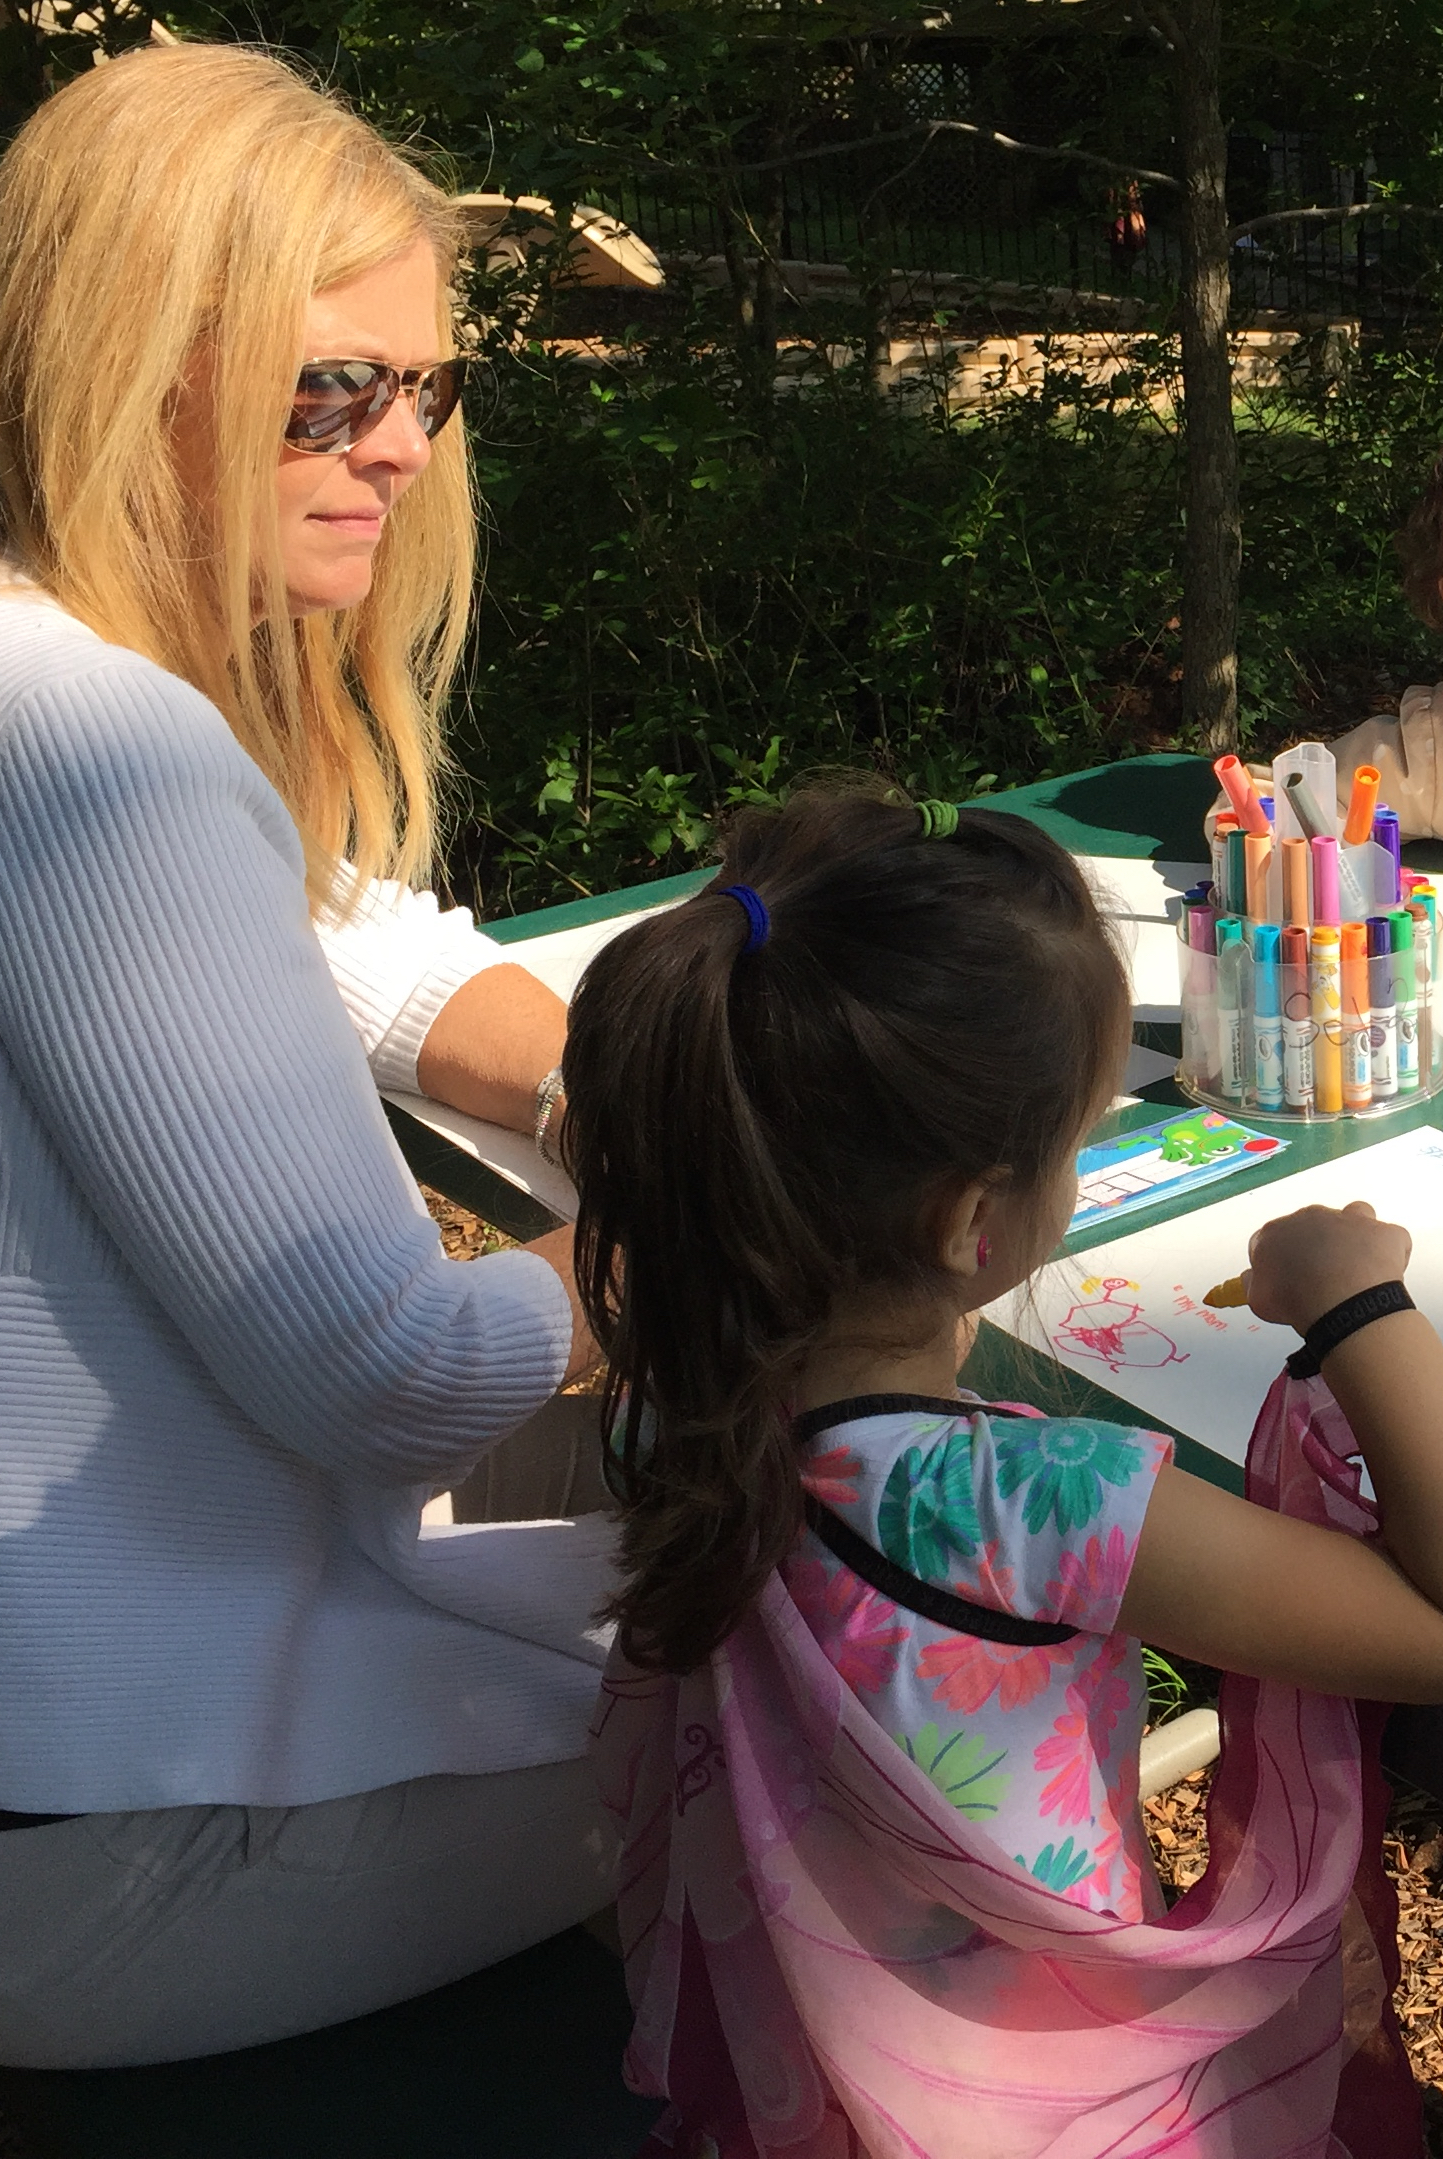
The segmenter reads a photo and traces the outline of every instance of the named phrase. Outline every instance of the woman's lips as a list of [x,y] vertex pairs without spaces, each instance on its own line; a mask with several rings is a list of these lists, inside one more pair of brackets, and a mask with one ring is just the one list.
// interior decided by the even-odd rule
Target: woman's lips
[[311,521],[322,523],[338,534],[368,540],[378,540],[382,528],[384,512],[358,512],[354,513],[310,513]]

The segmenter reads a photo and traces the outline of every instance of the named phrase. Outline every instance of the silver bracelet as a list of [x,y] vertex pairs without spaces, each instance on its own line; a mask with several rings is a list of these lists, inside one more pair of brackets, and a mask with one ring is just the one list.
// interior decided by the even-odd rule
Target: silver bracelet
[[561,1168],[560,1158],[548,1142],[548,1134],[558,1103],[564,1100],[564,1081],[561,1067],[557,1066],[545,1075],[536,1089],[536,1112],[534,1130],[534,1140],[539,1156],[548,1166]]

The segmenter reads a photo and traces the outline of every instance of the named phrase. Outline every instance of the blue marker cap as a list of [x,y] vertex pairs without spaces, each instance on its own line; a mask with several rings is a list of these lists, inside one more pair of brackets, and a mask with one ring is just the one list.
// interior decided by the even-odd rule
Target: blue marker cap
[[1259,1016],[1272,1017],[1280,1011],[1278,969],[1281,953],[1281,926],[1269,923],[1251,925],[1253,954],[1256,965],[1254,992],[1254,1010]]
[[1391,955],[1392,950],[1392,921],[1386,917],[1371,917],[1366,920],[1368,958]]
[[1260,796],[1259,799],[1265,815],[1270,824],[1275,823],[1276,813],[1276,804],[1273,796]]

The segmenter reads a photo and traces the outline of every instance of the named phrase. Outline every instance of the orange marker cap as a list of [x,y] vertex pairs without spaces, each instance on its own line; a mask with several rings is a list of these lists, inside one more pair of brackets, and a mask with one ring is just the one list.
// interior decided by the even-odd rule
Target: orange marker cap
[[1229,753],[1217,759],[1212,769],[1227,794],[1240,823],[1247,833],[1260,837],[1270,837],[1272,828],[1256,792],[1249,774],[1236,755]]
[[1376,767],[1361,764],[1354,773],[1349,807],[1343,833],[1344,844],[1357,845],[1371,839],[1373,818],[1380,786],[1380,773]]

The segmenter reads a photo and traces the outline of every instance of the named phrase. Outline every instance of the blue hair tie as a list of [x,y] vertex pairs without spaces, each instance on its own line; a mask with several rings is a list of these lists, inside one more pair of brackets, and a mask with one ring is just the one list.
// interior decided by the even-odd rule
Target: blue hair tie
[[749,933],[740,956],[749,956],[759,951],[767,942],[770,932],[770,918],[768,909],[755,890],[745,884],[720,888],[720,896],[732,897],[741,905],[748,918]]

